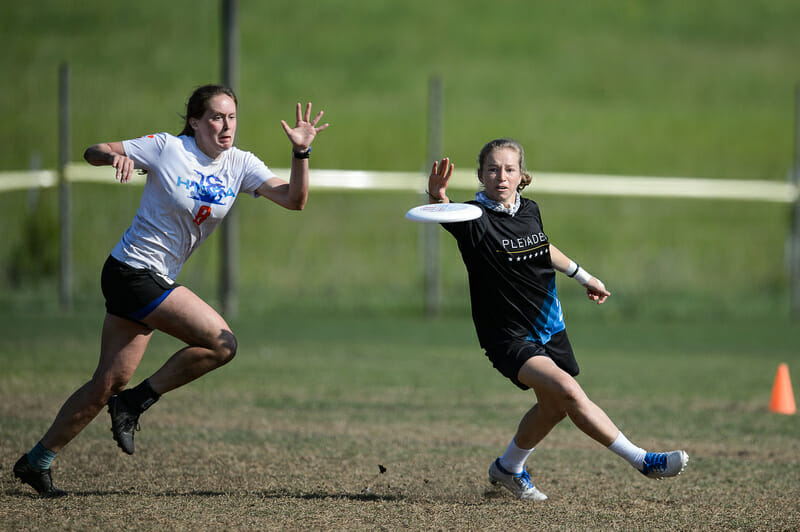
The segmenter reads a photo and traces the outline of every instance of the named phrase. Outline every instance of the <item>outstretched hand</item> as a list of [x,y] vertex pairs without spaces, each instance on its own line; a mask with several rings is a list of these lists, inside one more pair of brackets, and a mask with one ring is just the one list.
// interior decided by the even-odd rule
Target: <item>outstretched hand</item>
[[298,102],[296,106],[296,125],[292,129],[285,120],[281,120],[281,124],[289,139],[292,143],[294,150],[300,152],[308,150],[312,142],[317,134],[328,127],[328,122],[318,127],[316,126],[324,113],[321,110],[311,121],[311,110],[312,106],[311,102],[306,104],[305,112],[303,113],[302,105]]
[[446,190],[454,170],[454,164],[450,163],[450,159],[446,157],[439,161],[434,161],[429,178],[428,185],[428,194],[431,201],[447,202],[449,201],[446,194]]

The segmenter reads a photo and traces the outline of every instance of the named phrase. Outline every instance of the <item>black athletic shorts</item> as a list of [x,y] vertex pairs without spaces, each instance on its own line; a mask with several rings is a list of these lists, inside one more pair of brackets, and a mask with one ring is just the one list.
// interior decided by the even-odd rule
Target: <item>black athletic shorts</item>
[[110,314],[140,323],[148,315],[180,284],[171,283],[151,270],[129,266],[110,255],[103,266],[101,277],[101,288],[106,301],[106,310]]
[[557,366],[573,377],[577,376],[580,371],[565,329],[552,336],[549,342],[543,345],[537,342],[525,339],[513,340],[488,348],[485,353],[498,371],[523,390],[530,388],[518,380],[518,372],[527,360],[535,356],[546,356],[553,360]]

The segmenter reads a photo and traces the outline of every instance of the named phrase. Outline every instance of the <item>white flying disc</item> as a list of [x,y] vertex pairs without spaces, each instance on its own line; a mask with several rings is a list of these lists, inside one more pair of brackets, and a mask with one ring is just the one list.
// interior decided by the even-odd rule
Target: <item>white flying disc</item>
[[460,222],[472,220],[481,217],[483,212],[481,208],[471,203],[441,203],[420,205],[409,210],[406,214],[406,219],[416,222],[431,223],[447,223]]

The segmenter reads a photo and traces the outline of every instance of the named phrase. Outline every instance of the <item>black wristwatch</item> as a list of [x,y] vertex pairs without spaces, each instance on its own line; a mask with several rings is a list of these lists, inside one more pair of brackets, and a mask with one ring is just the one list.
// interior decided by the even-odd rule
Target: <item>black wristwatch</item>
[[297,159],[309,159],[312,147],[311,149],[309,146],[307,150],[303,152],[299,152],[295,150],[293,150],[293,157]]

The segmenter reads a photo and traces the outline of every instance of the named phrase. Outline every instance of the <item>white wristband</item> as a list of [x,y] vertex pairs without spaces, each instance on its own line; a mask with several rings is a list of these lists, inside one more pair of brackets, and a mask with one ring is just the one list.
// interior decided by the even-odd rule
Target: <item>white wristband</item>
[[577,272],[579,267],[578,264],[571,260],[570,260],[568,265],[565,271],[564,272],[567,276],[571,278],[575,276]]
[[580,284],[585,286],[593,276],[581,267],[579,265],[578,268],[574,276],[574,277]]

